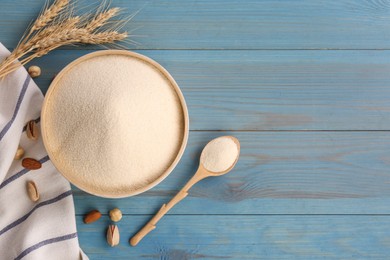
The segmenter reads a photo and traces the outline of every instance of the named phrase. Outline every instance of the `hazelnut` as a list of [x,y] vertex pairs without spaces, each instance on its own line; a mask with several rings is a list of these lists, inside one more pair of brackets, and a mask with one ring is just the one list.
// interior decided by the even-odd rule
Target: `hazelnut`
[[120,221],[122,217],[122,212],[117,208],[112,209],[109,213],[110,219],[115,222],[116,222]]
[[28,68],[28,72],[32,78],[33,78],[37,77],[41,75],[41,71],[40,67],[36,66],[31,66]]

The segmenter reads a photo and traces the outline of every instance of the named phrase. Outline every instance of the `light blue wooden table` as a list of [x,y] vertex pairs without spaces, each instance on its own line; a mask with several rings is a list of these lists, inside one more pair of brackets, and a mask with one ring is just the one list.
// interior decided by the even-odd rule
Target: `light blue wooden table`
[[[164,182],[146,193],[127,199],[113,200],[94,197],[75,188],[74,193],[80,243],[85,252],[93,259],[255,259],[263,258],[282,259],[337,259],[390,258],[390,0],[345,0],[341,1],[297,0],[266,1],[254,0],[149,0],[113,0],[113,5],[127,8],[128,12],[141,11],[128,26],[129,30],[140,27],[135,33],[140,44],[129,48],[153,58],[167,68],[180,85],[189,107],[191,129],[188,148],[178,166]],[[236,135],[242,143],[242,156],[234,171],[224,177],[206,180],[194,187],[187,199],[176,207],[159,223],[158,227],[136,247],[129,247],[128,240],[190,177],[196,169],[201,148],[209,139],[226,134]],[[0,40],[9,48],[13,48],[27,25],[38,13],[45,0],[0,0]],[[42,68],[44,74],[36,81],[45,93],[52,77],[71,61],[91,51],[91,47],[77,49],[71,48],[56,51],[34,62]],[[98,209],[105,213],[113,207],[119,207],[126,214],[119,225],[123,239],[118,247],[110,248],[105,241],[105,229],[109,222],[107,217],[91,225],[83,225],[81,216],[90,209]]]

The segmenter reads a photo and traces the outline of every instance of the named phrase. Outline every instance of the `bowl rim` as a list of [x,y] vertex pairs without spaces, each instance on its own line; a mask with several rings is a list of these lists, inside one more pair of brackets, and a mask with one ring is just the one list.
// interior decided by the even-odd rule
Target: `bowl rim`
[[[168,71],[161,65],[152,59],[141,54],[126,50],[100,50],[82,56],[73,61],[63,68],[55,77],[51,83],[45,95],[41,112],[41,130],[43,142],[49,157],[56,169],[63,176],[71,183],[82,190],[93,195],[106,198],[123,198],[137,195],[146,191],[154,187],[163,181],[173,170],[177,165],[181,158],[185,150],[188,141],[189,131],[189,120],[188,109],[185,101],[184,96],[177,83]],[[77,178],[60,171],[58,162],[50,149],[48,149],[47,140],[46,112],[49,106],[48,104],[51,96],[56,87],[63,76],[74,67],[87,60],[100,56],[104,56],[107,55],[123,55],[138,59],[149,64],[155,68],[166,77],[175,91],[179,99],[182,110],[184,122],[183,132],[183,136],[180,148],[174,160],[167,170],[163,172],[156,180],[141,188],[127,192],[117,193],[115,194],[102,192],[95,190],[89,186],[80,183]]]

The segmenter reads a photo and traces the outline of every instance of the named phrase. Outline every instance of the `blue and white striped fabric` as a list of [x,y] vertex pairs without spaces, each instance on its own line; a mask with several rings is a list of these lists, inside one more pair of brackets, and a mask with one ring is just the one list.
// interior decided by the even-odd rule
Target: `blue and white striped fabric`
[[[47,155],[41,139],[34,141],[28,139],[25,132],[25,126],[27,122],[33,119],[39,124],[39,119],[43,98],[42,93],[23,67],[22,67],[0,81],[0,260],[17,259],[88,259],[80,250],[77,236],[74,207],[70,184],[55,169]],[[43,164],[41,169],[31,171],[23,168],[20,161],[15,161],[14,156],[19,144],[25,149],[25,156],[37,159]],[[40,195],[39,201],[35,203],[30,200],[26,192],[26,183],[30,180],[34,181],[37,185]],[[9,51],[0,43],[0,61],[9,55]]]

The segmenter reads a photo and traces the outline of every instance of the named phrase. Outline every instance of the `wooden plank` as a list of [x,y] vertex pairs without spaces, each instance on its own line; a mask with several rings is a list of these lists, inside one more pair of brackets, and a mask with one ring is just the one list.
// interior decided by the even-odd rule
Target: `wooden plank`
[[177,168],[160,184],[151,190],[138,196],[116,200],[94,197],[77,190],[75,192],[76,214],[83,214],[92,209],[98,209],[103,213],[117,206],[127,214],[153,214],[178,191],[193,174],[197,167],[202,147],[211,139],[226,134],[234,134],[241,142],[241,157],[234,171],[224,176],[206,179],[194,186],[187,198],[172,210],[170,214],[390,214],[390,191],[389,186],[390,178],[389,165],[390,135],[386,132],[191,132],[187,149]]
[[147,221],[150,216],[135,216],[131,215],[126,217],[118,224],[121,234],[121,241],[119,247],[111,248],[106,244],[104,233],[109,222],[107,217],[89,225],[82,224],[81,216],[77,218],[78,226],[78,231],[81,247],[92,259],[195,259],[325,259],[388,259],[390,244],[388,233],[390,226],[390,218],[386,216],[217,216],[209,215],[187,216],[166,216],[150,234],[136,247],[130,247],[128,240],[130,236],[136,232],[139,227]]
[[[390,49],[390,6],[388,1],[360,0],[341,1],[311,0],[296,1],[248,0],[244,2],[240,0],[227,0],[222,3],[218,0],[162,0],[156,1],[134,0],[114,0],[113,5],[126,8],[128,13],[135,12],[142,9],[126,29],[130,30],[142,27],[133,33],[141,36],[135,38],[141,45],[128,47],[147,49],[330,49]],[[8,47],[14,47],[30,21],[35,18],[45,0],[19,0],[17,4],[12,0],[2,0],[0,12],[0,39]],[[85,0],[78,1],[81,6],[86,3],[91,4]]]
[[[390,130],[390,124],[390,51],[139,51],[158,61],[170,71],[183,91],[189,108],[191,130],[359,130]],[[53,75],[59,72],[66,64],[89,51],[57,51],[35,62],[42,67],[43,75],[36,80],[41,89],[45,92]]]

